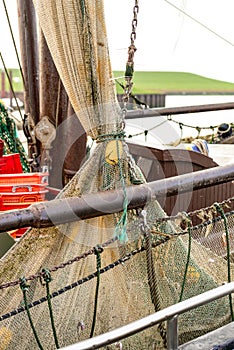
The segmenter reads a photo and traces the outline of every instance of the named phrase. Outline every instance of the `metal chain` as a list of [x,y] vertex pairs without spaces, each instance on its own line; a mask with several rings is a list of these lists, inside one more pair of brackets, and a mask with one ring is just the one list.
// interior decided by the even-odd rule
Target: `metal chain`
[[126,105],[129,99],[133,85],[132,80],[134,69],[134,55],[136,50],[137,50],[135,45],[136,33],[137,21],[138,23],[137,17],[139,10],[139,0],[135,0],[135,4],[133,8],[132,33],[131,31],[130,37],[131,43],[128,49],[128,58],[126,66],[125,77],[126,85],[125,83],[123,100],[124,104],[124,109],[126,109]]
[[[52,267],[50,270],[50,272],[55,272],[60,269],[64,268],[67,266],[72,264],[73,263],[78,262],[83,259],[84,259],[90,255],[95,254],[95,248],[91,248],[91,249],[83,253],[83,254],[65,262],[60,264],[60,265]],[[17,280],[8,282],[4,284],[0,285],[0,290],[15,286],[21,283],[21,280],[19,279]],[[28,281],[31,281],[35,279],[43,277],[44,273],[43,271],[36,274],[31,275],[25,278],[27,282]],[[118,240],[118,237],[116,236],[105,242],[100,246],[103,248],[104,248]]]
[[[100,270],[100,274],[102,274],[109,271],[113,269],[119,265],[123,265],[125,262],[129,260],[137,254],[142,252],[146,249],[143,246],[135,249],[129,253],[125,256],[102,268]],[[85,283],[97,277],[97,271],[71,284],[66,286],[61,289],[54,292],[49,295],[51,299],[56,297]],[[0,316],[0,322],[16,315],[26,310],[26,306],[29,309],[39,305],[47,301],[47,296],[43,297],[26,305],[19,308]]]

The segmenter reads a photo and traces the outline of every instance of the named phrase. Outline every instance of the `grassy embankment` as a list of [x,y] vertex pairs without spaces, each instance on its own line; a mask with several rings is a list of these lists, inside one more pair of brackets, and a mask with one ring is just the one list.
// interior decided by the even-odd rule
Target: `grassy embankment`
[[[234,83],[226,82],[208,78],[198,75],[190,73],[178,72],[142,72],[138,71],[134,73],[133,80],[133,94],[234,94]],[[22,91],[23,87],[21,75],[19,69],[8,69],[12,71],[14,91]],[[124,77],[123,79],[124,72],[118,71],[114,71],[114,75],[118,80],[119,82],[124,83]],[[122,88],[116,83],[118,93],[123,93]],[[9,84],[6,77],[6,91],[9,91]],[[0,85],[1,83],[2,77],[0,73]]]
[[[198,75],[190,73],[176,72],[138,72],[138,71],[134,73],[133,80],[133,94],[234,94],[234,83],[226,82],[208,78]],[[117,77],[119,82],[124,83],[124,77],[123,79],[124,72],[116,71],[115,70],[114,75],[116,79]],[[122,93],[123,91],[121,87],[117,83],[117,92]]]

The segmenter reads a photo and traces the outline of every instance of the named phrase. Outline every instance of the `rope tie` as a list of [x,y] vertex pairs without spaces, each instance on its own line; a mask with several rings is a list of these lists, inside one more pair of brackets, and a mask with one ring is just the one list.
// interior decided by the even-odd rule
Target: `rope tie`
[[45,282],[47,295],[47,299],[49,311],[51,323],[53,334],[55,342],[56,348],[58,349],[60,348],[59,345],[56,330],[55,326],[53,313],[51,299],[49,284],[52,280],[51,274],[49,270],[45,269],[42,270],[43,274],[43,278]]
[[128,201],[126,189],[125,180],[123,173],[122,166],[120,160],[120,154],[119,145],[117,141],[116,143],[118,159],[118,165],[120,174],[120,178],[124,195],[123,206],[123,213],[121,217],[116,226],[115,231],[115,235],[117,235],[118,236],[120,241],[123,242],[127,242],[128,239],[127,234],[127,213]]
[[125,133],[122,129],[121,131],[114,133],[115,132],[111,133],[103,134],[97,136],[96,141],[98,143],[104,142],[106,141],[117,140],[124,141],[125,137]]
[[27,296],[27,292],[29,288],[29,285],[27,285],[25,277],[23,277],[19,280],[21,280],[20,287],[23,293],[23,296],[25,307],[30,324],[36,341],[40,350],[43,350],[43,348],[38,337],[37,333],[32,320],[28,305]]
[[[228,280],[229,284],[231,281],[231,270],[230,251],[230,239],[228,227],[227,218],[222,207],[221,207],[219,203],[214,203],[214,206],[217,211],[218,212],[219,212],[224,222],[225,233],[226,237],[227,256]],[[234,321],[234,316],[232,302],[232,296],[230,293],[229,298],[230,309],[232,321]]]
[[91,329],[90,338],[92,338],[93,337],[95,328],[97,311],[98,297],[100,281],[101,260],[101,255],[99,255],[103,252],[103,248],[99,245],[98,244],[95,248],[94,246],[94,252],[96,256],[96,263],[97,269],[96,273],[97,279],[95,295],[94,312],[93,316],[93,320]]
[[180,302],[182,301],[184,290],[186,282],[187,275],[189,266],[191,252],[192,234],[191,236],[192,230],[192,223],[191,219],[187,213],[186,212],[182,212],[183,216],[183,223],[185,223],[186,224],[189,238],[188,244],[188,248],[187,259],[184,274],[181,290],[179,301]]

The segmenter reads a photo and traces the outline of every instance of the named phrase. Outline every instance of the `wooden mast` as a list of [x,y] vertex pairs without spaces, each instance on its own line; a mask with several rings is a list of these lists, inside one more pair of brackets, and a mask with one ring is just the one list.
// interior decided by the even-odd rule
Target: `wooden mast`
[[30,113],[32,117],[35,124],[38,122],[39,118],[39,66],[38,47],[38,43],[36,23],[36,16],[34,7],[32,1],[22,0],[18,0],[19,28],[22,66],[24,77],[24,88],[25,96],[24,100],[25,108],[25,113]]
[[40,118],[47,116],[56,128],[56,137],[53,143],[50,151],[50,155],[52,159],[52,167],[50,171],[50,185],[53,187],[62,188],[67,181],[76,173],[85,157],[86,147],[86,135],[70,104],[67,94],[61,81],[43,34],[41,31],[40,40]]
[[[52,167],[50,173],[50,186],[58,188],[62,188],[67,181],[72,177],[79,168],[85,157],[86,147],[86,135],[69,102],[67,94],[60,79],[49,50],[46,41],[41,31],[38,39],[36,14],[32,0],[17,0],[19,17],[19,30],[24,89],[24,97],[25,113],[30,115],[35,126],[43,117],[47,116],[56,129],[56,137],[50,150],[50,156],[52,159]],[[29,147],[29,158],[35,151],[34,146],[36,142],[36,153],[39,160],[42,154],[42,146],[39,141],[34,139]],[[39,53],[40,55],[40,64],[39,61]]]
[[[38,123],[39,117],[39,69],[38,46],[37,30],[36,21],[36,16],[34,7],[32,1],[24,0],[17,0],[18,10],[18,16],[19,32],[20,40],[21,58],[23,75],[24,95],[24,101],[25,115],[30,115],[34,124]],[[38,152],[37,149],[38,143],[35,139],[33,140],[28,138],[29,157],[32,157],[32,154]]]

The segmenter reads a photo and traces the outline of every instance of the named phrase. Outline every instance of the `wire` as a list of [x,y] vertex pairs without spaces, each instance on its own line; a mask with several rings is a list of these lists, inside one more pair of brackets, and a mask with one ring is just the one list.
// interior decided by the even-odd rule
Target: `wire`
[[195,22],[210,32],[216,36],[220,39],[232,46],[234,46],[234,43],[233,43],[222,36],[220,35],[216,32],[201,22],[190,15],[180,8],[173,4],[169,1],[167,0],[163,0],[167,3],[182,13]]
[[12,82],[6,67],[4,60],[2,56],[2,54],[0,51],[0,58],[2,62],[4,69],[5,73],[7,76],[11,91],[14,97],[18,110],[20,114],[21,119],[23,122],[23,118],[20,107],[19,106],[17,98],[15,94]]
[[5,2],[5,0],[2,0],[4,7],[8,23],[12,39],[15,51],[21,74],[24,87],[25,87],[25,81],[23,72],[22,67],[21,65],[19,56],[15,40],[12,28],[9,17],[7,8]]

